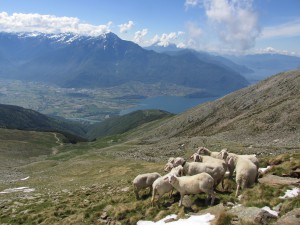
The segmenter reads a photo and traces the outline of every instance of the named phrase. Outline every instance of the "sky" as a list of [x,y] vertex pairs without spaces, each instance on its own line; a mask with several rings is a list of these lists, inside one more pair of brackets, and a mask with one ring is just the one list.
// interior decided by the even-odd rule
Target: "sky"
[[53,33],[70,32],[82,35],[90,35],[95,36],[110,32],[117,34],[121,39],[132,41],[144,47],[154,44],[162,46],[167,46],[172,43],[181,48],[191,48],[196,50],[228,54],[277,53],[300,56],[300,0],[125,0],[21,0],[0,0],[0,31],[9,32],[34,32]]

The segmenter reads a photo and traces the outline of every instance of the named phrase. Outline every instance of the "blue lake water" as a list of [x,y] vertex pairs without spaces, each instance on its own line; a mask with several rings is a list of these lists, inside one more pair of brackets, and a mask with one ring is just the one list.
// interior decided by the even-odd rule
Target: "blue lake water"
[[137,106],[120,111],[120,115],[124,115],[137,110],[156,109],[158,109],[166,111],[173,113],[178,114],[198,105],[209,101],[213,101],[220,97],[199,98],[190,98],[174,96],[157,96],[159,97],[154,97],[143,99],[140,100],[137,104]]

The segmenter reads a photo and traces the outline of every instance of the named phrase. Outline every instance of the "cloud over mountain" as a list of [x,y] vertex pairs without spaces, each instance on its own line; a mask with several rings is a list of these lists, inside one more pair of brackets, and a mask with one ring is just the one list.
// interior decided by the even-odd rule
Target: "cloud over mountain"
[[174,40],[179,39],[177,38],[184,34],[184,32],[182,32],[178,31],[180,32],[175,33],[177,32],[172,32],[168,34],[164,33],[160,36],[156,34],[152,40],[152,41],[150,42],[155,43],[159,46],[163,46],[165,47],[171,44]]
[[238,1],[220,0],[205,0],[203,4],[208,21],[214,26],[217,33],[220,39],[229,46],[234,47],[240,50],[246,50],[254,46],[256,38],[260,35],[260,28],[258,24],[258,17],[256,13],[253,8],[253,0],[242,0]]
[[137,43],[141,43],[144,36],[146,36],[148,32],[148,29],[144,29],[136,32],[135,33],[133,41]]
[[134,24],[134,22],[132,21],[128,21],[128,23],[118,25],[120,29],[120,33],[125,33],[131,29],[133,28]]
[[93,25],[86,23],[81,22],[78,18],[74,17],[59,17],[52,15],[31,14],[15,13],[11,15],[5,12],[0,12],[0,31],[9,32],[31,32],[54,33],[64,33],[68,32],[82,35],[97,36],[106,33],[110,32],[110,27],[112,22],[102,25]]

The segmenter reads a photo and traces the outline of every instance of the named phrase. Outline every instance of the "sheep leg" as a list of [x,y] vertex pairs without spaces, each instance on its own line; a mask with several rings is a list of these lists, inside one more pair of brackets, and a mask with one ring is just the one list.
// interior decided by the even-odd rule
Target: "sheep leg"
[[216,194],[212,189],[209,194],[210,199],[211,197],[211,201],[210,205],[213,205],[215,200],[215,194]]
[[151,189],[153,189],[151,184],[150,189],[149,195],[151,195],[153,190]]
[[222,190],[226,190],[224,188],[224,176],[222,179]]
[[237,187],[235,197],[239,196],[238,195],[238,192],[240,188],[240,184],[238,182]]
[[170,192],[169,198],[170,197],[171,199],[173,192],[173,187]]
[[215,192],[212,190],[203,190],[207,195],[207,197],[205,201],[205,203],[207,206],[210,198],[211,200],[210,206],[211,205],[213,205],[215,200]]
[[154,188],[152,192],[152,196],[151,200],[152,208],[154,205],[155,197],[156,193],[156,189]]
[[182,203],[184,195],[183,193],[180,193],[180,196],[179,207],[183,204]]
[[134,189],[134,192],[136,196],[137,201],[139,198],[138,190],[136,189]]

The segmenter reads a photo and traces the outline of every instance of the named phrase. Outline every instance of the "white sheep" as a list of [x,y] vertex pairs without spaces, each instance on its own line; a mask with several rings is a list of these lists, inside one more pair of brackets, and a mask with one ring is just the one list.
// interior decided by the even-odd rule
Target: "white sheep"
[[255,164],[251,161],[249,159],[237,156],[228,156],[226,160],[226,162],[230,165],[234,165],[236,170],[236,181],[237,187],[235,197],[236,195],[237,198],[240,187],[242,190],[244,189],[252,186],[255,182],[255,180],[257,176],[257,169]]
[[174,169],[174,162],[179,159],[183,157],[179,157],[175,158],[171,157],[168,159],[168,161],[165,166],[164,169],[165,172],[170,172],[173,167]]
[[154,204],[155,196],[158,195],[158,199],[164,195],[166,193],[172,192],[170,193],[170,197],[172,195],[173,187],[165,178],[169,176],[174,175],[178,177],[183,175],[183,168],[182,166],[178,166],[178,167],[173,168],[169,173],[163,176],[156,179],[152,185],[152,197],[151,201],[152,203],[152,207]]
[[208,204],[208,199],[211,198],[211,205],[213,205],[215,198],[215,193],[213,189],[214,185],[214,179],[209,174],[205,173],[202,173],[191,176],[177,177],[173,175],[169,176],[163,179],[170,181],[169,182],[179,193],[180,191],[180,197],[179,206],[183,205],[182,204],[182,201],[184,196],[190,194],[197,194],[203,192],[207,194],[208,196],[206,200],[206,204]]
[[204,147],[198,147],[197,151],[195,152],[198,153],[200,155],[205,155],[213,157],[213,158],[222,159],[222,156],[220,152],[213,152],[208,149]]
[[150,187],[150,195],[152,192],[152,185],[155,180],[161,176],[159,173],[155,172],[151,173],[141,174],[135,177],[132,183],[133,183],[133,187],[134,191],[135,194],[137,199],[139,199],[139,195],[138,194],[141,189],[144,189]]
[[174,157],[170,157],[167,162],[169,163],[173,163],[175,159]]
[[[224,190],[224,180],[226,172],[228,168],[228,166],[225,160],[216,158],[209,156],[202,155],[202,156],[196,153],[194,153],[199,161],[200,162],[211,164],[215,166],[215,167],[219,166],[223,168],[223,170],[219,170],[220,175],[220,178],[222,183],[222,187]],[[223,177],[221,177],[222,176],[223,174]]]
[[191,158],[189,159],[193,159],[194,162],[200,162],[200,156],[201,158],[200,154],[196,153],[195,153],[189,157]]
[[173,165],[171,162],[167,162],[164,168],[164,171],[167,172],[171,171],[174,166]]
[[226,170],[223,166],[222,163],[210,162],[187,162],[181,157],[177,157],[174,162],[174,167],[181,165],[183,167],[183,171],[184,175],[189,175],[189,176],[205,172],[212,176],[214,179],[215,183],[215,187],[217,187],[219,183],[223,181],[225,174]]
[[[234,153],[230,153],[226,150],[228,149],[222,149],[220,152],[222,156],[223,159],[226,160],[228,156],[229,157],[239,157],[243,158],[248,159],[255,165],[256,165],[257,171],[257,177],[255,179],[256,183],[258,180],[258,175],[259,165],[259,161],[256,155],[239,155]],[[228,166],[229,176],[231,178],[233,174],[235,167],[233,164],[229,164]]]

